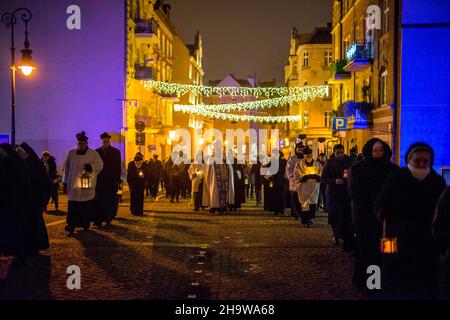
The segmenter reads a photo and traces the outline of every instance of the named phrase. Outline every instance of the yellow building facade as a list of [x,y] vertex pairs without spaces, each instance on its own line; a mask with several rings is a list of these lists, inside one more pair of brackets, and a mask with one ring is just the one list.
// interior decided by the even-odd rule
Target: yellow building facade
[[173,104],[186,102],[184,97],[168,96],[144,89],[142,81],[155,80],[166,82],[177,82],[195,84],[202,84],[204,73],[202,67],[202,46],[201,37],[198,32],[194,46],[188,46],[183,43],[169,17],[170,6],[161,1],[127,0],[127,73],[125,98],[123,102],[123,108],[124,120],[122,132],[126,142],[126,161],[131,161],[137,152],[141,152],[146,160],[154,154],[158,154],[161,160],[169,157],[171,153],[173,142],[169,137],[173,131],[180,127],[189,127],[189,120],[174,111]]
[[[332,105],[338,116],[347,117],[347,129],[341,137],[343,143],[347,150],[355,146],[360,153],[364,142],[373,137],[377,137],[382,139],[392,146],[393,138],[392,126],[393,122],[393,114],[391,106],[394,102],[394,62],[394,36],[393,32],[394,18],[394,0],[345,0],[341,1],[333,0],[333,22],[332,31],[334,60],[332,64],[332,73],[329,81],[332,85]],[[369,16],[368,11],[374,13]]]
[[[285,82],[287,87],[295,87],[309,85],[327,85],[330,75],[330,65],[332,61],[332,57],[331,24],[326,28],[315,28],[313,32],[300,34],[293,27],[291,35],[290,51],[288,62],[285,66]],[[289,123],[289,138],[292,143],[300,135],[307,135],[303,142],[311,148],[316,156],[321,152],[330,152],[333,140],[331,126],[332,113],[331,95],[325,98],[296,103],[292,103],[289,107],[289,111],[290,115],[300,115],[300,121]]]

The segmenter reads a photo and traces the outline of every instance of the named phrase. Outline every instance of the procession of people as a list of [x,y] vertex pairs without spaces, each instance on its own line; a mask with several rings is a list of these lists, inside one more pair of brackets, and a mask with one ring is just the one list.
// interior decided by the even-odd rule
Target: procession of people
[[[315,160],[312,149],[299,142],[295,144],[292,155],[286,159],[279,149],[255,162],[239,161],[235,150],[212,148],[206,158],[199,151],[192,160],[183,151],[175,150],[166,161],[160,161],[156,153],[147,162],[139,151],[128,165],[125,179],[121,151],[111,145],[111,135],[105,132],[100,137],[102,144],[98,149],[90,149],[86,132],[76,134],[77,147],[69,150],[64,162],[62,176],[58,174],[56,159],[47,151],[42,152],[42,158],[26,143],[14,146],[4,143],[0,145],[0,255],[14,256],[18,264],[28,256],[49,248],[49,241],[43,215],[48,210],[50,199],[57,213],[59,183],[63,183],[68,203],[66,232],[74,236],[77,227],[89,232],[91,224],[99,228],[112,223],[118,211],[119,194],[126,179],[129,190],[131,215],[143,217],[146,196],[153,202],[166,195],[173,204],[184,197],[195,212],[208,210],[212,214],[232,214],[241,210],[244,203],[249,202],[276,216],[288,215],[307,228],[313,227],[317,211],[327,218],[331,231],[330,243],[337,246],[341,245],[344,252],[351,252],[354,257],[353,285],[359,290],[370,295],[366,284],[368,266],[381,266],[384,282],[383,297],[404,298],[437,298],[439,283],[439,255],[446,253],[450,245],[449,189],[444,180],[433,168],[434,149],[424,143],[413,143],[405,154],[406,167],[401,168],[392,162],[392,151],[387,143],[375,137],[365,143],[361,155],[357,155],[354,148],[349,156],[345,154],[345,147],[340,144],[335,144],[329,158],[321,152]],[[450,257],[447,262],[450,271]]]

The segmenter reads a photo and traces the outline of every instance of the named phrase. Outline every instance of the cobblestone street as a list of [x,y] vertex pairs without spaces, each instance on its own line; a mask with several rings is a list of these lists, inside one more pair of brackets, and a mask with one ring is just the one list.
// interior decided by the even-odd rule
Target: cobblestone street
[[[186,200],[173,204],[164,198],[154,201],[145,200],[145,217],[135,217],[130,214],[127,201],[121,204],[117,218],[110,227],[92,228],[90,232],[78,232],[72,237],[66,237],[65,226],[65,213],[46,213],[45,217],[50,239],[50,249],[39,257],[29,258],[26,267],[9,269],[10,259],[0,260],[0,296],[7,298],[46,299],[358,299],[362,298],[351,286],[352,257],[331,243],[330,227],[326,225],[326,216],[320,214],[312,228],[304,228],[290,217],[274,217],[253,204],[246,204],[238,214],[213,215],[207,212],[194,213]],[[81,290],[69,290],[66,285],[67,268],[75,264],[81,268]],[[65,199],[61,198],[61,210],[66,211]]]

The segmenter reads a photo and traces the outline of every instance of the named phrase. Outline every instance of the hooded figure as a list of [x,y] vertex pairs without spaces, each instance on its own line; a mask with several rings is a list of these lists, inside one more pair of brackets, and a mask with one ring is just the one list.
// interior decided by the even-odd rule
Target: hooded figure
[[363,148],[363,160],[355,164],[350,170],[349,187],[349,192],[351,200],[352,216],[356,237],[356,255],[353,279],[355,286],[361,290],[366,288],[367,273],[366,272],[368,266],[381,264],[380,244],[381,230],[381,224],[377,221],[375,209],[375,203],[384,182],[391,173],[398,170],[398,166],[391,162],[392,152],[389,146],[383,141],[377,138],[373,138],[366,142]]
[[39,250],[44,250],[48,249],[49,245],[48,235],[43,216],[43,212],[50,194],[50,179],[41,161],[33,149],[27,143],[22,143],[16,150],[24,162],[26,169],[26,173],[30,180],[30,185],[25,202],[25,209],[23,229],[25,255],[32,255],[37,254]]
[[431,232],[432,221],[437,202],[446,185],[445,180],[432,169],[434,153],[431,147],[424,143],[414,143],[407,151],[405,157],[407,167],[394,172],[388,177],[383,186],[376,203],[376,210],[379,223],[385,225],[386,237],[397,239],[398,250],[396,255],[392,257],[387,255],[383,255],[382,266],[383,291],[387,294],[387,297],[417,299],[437,298],[438,289],[439,252]]
[[23,229],[25,219],[26,207],[25,208],[27,197],[29,196],[30,184],[29,176],[27,176],[25,164],[19,157],[12,145],[4,143],[0,145],[0,239],[0,255],[10,256],[13,255],[20,257],[24,254],[24,248]]

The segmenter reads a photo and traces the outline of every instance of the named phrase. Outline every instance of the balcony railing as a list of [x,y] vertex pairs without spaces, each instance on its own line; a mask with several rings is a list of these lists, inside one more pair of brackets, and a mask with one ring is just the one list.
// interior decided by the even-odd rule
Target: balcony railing
[[338,60],[332,63],[331,64],[331,77],[335,80],[347,79],[351,77],[351,73],[346,71],[344,69],[347,63],[345,60]]
[[346,101],[342,106],[342,110],[343,116],[348,118],[350,124],[352,123],[354,129],[363,129],[368,128],[371,121],[371,116],[372,104],[365,102]]
[[367,67],[372,63],[373,57],[373,45],[370,43],[360,44],[362,43],[354,43],[346,49],[346,59],[348,63],[345,67],[345,71],[358,71],[363,69]]
[[153,71],[151,67],[140,65],[136,65],[135,68],[135,79],[138,80],[153,80]]
[[136,21],[135,33],[138,34],[156,34],[157,26],[155,21],[153,20],[139,20],[141,21]]

